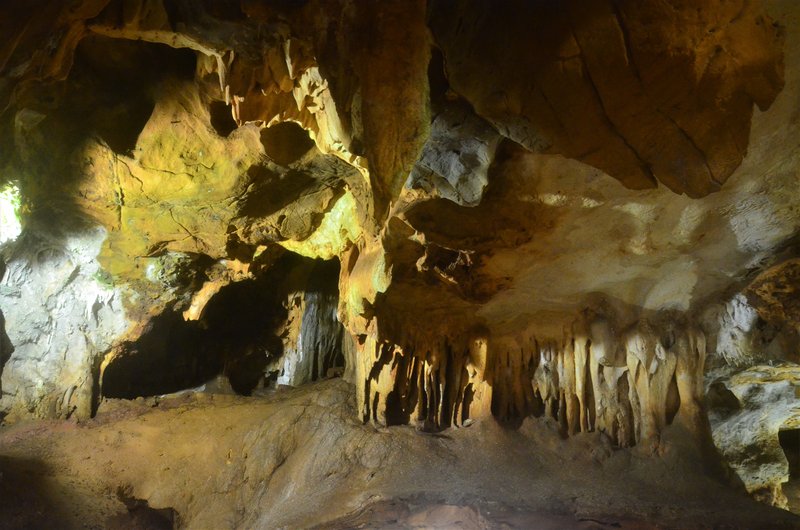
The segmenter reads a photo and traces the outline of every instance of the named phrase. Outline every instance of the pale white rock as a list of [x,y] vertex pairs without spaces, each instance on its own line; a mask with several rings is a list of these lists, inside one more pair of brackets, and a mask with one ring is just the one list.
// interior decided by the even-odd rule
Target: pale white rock
[[9,419],[29,414],[39,417],[65,417],[75,414],[86,418],[91,412],[96,362],[129,327],[122,302],[123,293],[111,284],[95,259],[107,233],[101,226],[79,231],[59,233],[27,231],[13,244],[2,249],[7,270],[0,284],[0,303],[6,322],[6,332],[14,349],[2,371],[0,409]]
[[743,294],[736,294],[726,302],[709,306],[703,314],[703,326],[709,339],[710,354],[721,363],[733,366],[745,366],[785,356],[780,343],[773,334],[765,334],[759,323],[759,316]]
[[420,158],[410,173],[406,186],[420,188],[436,196],[445,198],[464,206],[474,206],[478,204],[488,183],[488,171],[501,137],[492,126],[465,108],[450,106],[435,118],[431,127],[431,133],[420,154]]
[[[709,413],[714,442],[727,462],[741,479],[748,491],[777,506],[786,508],[786,499],[781,490],[781,485],[789,480],[789,465],[779,441],[779,430],[800,429],[800,366],[792,363],[777,363],[773,365],[758,365],[730,374],[720,373],[710,374],[711,382],[724,385],[724,390],[717,388],[716,393],[728,391],[727,407],[719,405]],[[735,396],[735,402],[729,398]]]

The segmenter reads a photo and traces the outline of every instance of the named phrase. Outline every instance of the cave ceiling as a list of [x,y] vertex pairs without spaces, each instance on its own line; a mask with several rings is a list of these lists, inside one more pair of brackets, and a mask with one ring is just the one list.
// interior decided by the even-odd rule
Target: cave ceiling
[[[800,36],[775,20],[798,22],[798,10],[792,2],[591,0],[583,2],[353,1],[291,1],[42,0],[4,5],[0,51],[0,179],[19,185],[28,226],[99,226],[106,232],[97,255],[103,280],[125,288],[124,306],[129,319],[142,323],[171,303],[198,313],[213,290],[270,266],[283,249],[309,257],[341,261],[339,318],[355,337],[404,345],[491,337],[515,345],[532,337],[559,340],[579,318],[605,317],[616,334],[641,319],[666,314],[692,315],[743,285],[791,244],[800,227],[798,171]],[[204,290],[192,280],[168,292],[152,277],[161,257],[171,253],[186,255],[194,268],[224,262],[227,269]]]

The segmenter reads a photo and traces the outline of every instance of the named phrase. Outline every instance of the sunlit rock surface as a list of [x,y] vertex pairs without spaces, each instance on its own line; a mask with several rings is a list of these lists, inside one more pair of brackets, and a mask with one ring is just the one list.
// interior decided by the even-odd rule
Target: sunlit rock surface
[[790,465],[791,470],[792,487],[796,489],[798,449],[797,444],[781,448],[780,431],[797,432],[800,428],[800,366],[793,364],[757,365],[727,377],[716,375],[713,379],[711,419],[715,443],[750,493],[767,502],[788,509],[789,503],[782,489],[783,485],[790,481]]
[[[511,429],[538,421],[570,439],[592,436],[612,446],[663,459],[675,447],[691,447],[722,477],[728,464],[747,489],[773,505],[793,507],[780,490],[790,466],[779,459],[776,439],[800,399],[788,389],[799,352],[800,112],[800,6],[792,2],[591,0],[586,2],[302,1],[77,0],[68,3],[40,0],[35,9],[13,2],[0,10],[0,183],[3,195],[0,240],[0,416],[10,423],[33,418],[88,419],[109,399],[153,398],[178,392],[233,393],[259,398],[292,386],[341,375],[350,385],[352,419],[377,427],[407,425],[429,434],[496,421]],[[782,420],[758,420],[771,405]],[[735,398],[739,412],[715,410]],[[467,511],[455,514],[482,523],[482,515]]]
[[78,416],[88,417],[98,396],[97,361],[118,340],[129,324],[123,307],[122,292],[112,284],[109,275],[102,270],[95,259],[106,236],[106,231],[100,227],[75,227],[44,235],[31,229],[5,251],[5,277],[0,287],[0,302],[5,317],[4,346],[12,345],[13,351],[6,357],[2,377],[2,406],[10,419],[33,416],[43,418]]

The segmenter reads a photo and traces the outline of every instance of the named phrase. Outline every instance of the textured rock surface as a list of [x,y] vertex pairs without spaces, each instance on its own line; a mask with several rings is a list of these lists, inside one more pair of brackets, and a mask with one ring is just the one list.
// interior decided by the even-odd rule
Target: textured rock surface
[[[491,121],[504,135],[533,151],[557,153],[586,162],[636,189],[654,187],[656,179],[673,190],[697,197],[719,188],[740,164],[747,141],[752,103],[767,107],[782,87],[781,32],[745,1],[725,5],[715,2],[669,4],[594,0],[553,4],[509,3],[500,8],[487,4],[477,7],[469,2],[433,2],[431,24],[435,40],[442,49],[451,87],[474,105],[478,114]],[[497,57],[514,56],[516,60],[498,64]],[[487,42],[482,36],[486,35],[503,35]],[[736,70],[749,72],[745,76],[729,75]]]
[[[52,19],[66,30],[50,44],[58,53],[44,56],[29,37],[44,22],[38,21],[4,49],[6,139],[15,147],[5,159],[8,174],[17,174],[34,218],[85,215],[108,230],[98,263],[125,292],[127,315],[138,324],[128,336],[135,340],[143,322],[169,307],[185,312],[204,276],[210,259],[258,263],[259,254],[279,244],[306,256],[342,259],[341,316],[352,334],[369,336],[369,345],[396,344],[406,350],[443,350],[409,331],[436,320],[428,335],[446,337],[455,353],[429,353],[465,365],[470,342],[452,337],[475,335],[486,340],[485,369],[472,386],[488,381],[507,343],[558,343],[586,308],[614,321],[616,336],[659,311],[678,310],[682,323],[796,232],[796,160],[766,157],[798,134],[792,110],[797,89],[794,11],[780,4],[764,13],[751,4],[684,6],[662,13],[660,4],[597,2],[584,6],[455,7],[451,14],[444,4],[413,4],[306,3],[302,6],[212,5],[190,9],[180,2],[78,2]],[[161,257],[185,255],[195,279],[178,276],[172,294],[159,301]],[[515,407],[495,403],[494,410],[528,412],[513,384],[495,394],[517,393]],[[429,378],[462,380],[461,375],[436,375],[440,361],[430,360]],[[728,186],[699,203],[674,192],[703,197],[727,180]],[[496,56],[520,56],[513,68],[492,62]],[[525,347],[523,357],[538,366],[539,347]],[[657,179],[670,186],[642,193],[622,188],[652,187]],[[453,418],[435,424],[458,423],[459,398],[452,398]],[[536,32],[514,30],[526,20],[536,21]],[[124,94],[112,89],[122,78],[129,84]],[[425,394],[435,410],[444,397]],[[427,24],[439,50],[431,55]],[[751,120],[753,102],[766,112]],[[365,365],[366,374],[392,379]],[[456,382],[454,391],[458,397],[467,387]]]
[[[565,442],[556,431],[529,419],[515,432],[488,421],[434,437],[409,427],[382,429],[360,423],[353,414],[352,389],[340,379],[277,393],[264,399],[204,394],[154,402],[105,402],[94,420],[79,424],[43,422],[14,426],[0,432],[0,465],[5,476],[32,486],[21,491],[5,480],[0,483],[0,510],[19,526],[108,527],[108,516],[130,521],[123,504],[107,492],[116,492],[119,498],[144,500],[151,509],[173,508],[179,528],[306,528],[321,525],[328,528],[379,527],[433,527],[437,521],[453,528],[455,515],[467,529],[471,521],[486,521],[490,527],[547,528],[708,528],[715,524],[729,528],[795,528],[797,516],[758,504],[701,474],[702,458],[682,442],[680,430],[672,430],[663,461],[612,449],[598,434],[585,434]],[[19,510],[25,505],[47,510]]]
[[435,197],[440,197],[464,206],[475,206],[479,204],[484,190],[488,183],[488,170],[494,156],[501,137],[490,125],[463,106],[449,105],[433,119],[429,138],[423,148],[418,161],[410,175],[405,187],[422,189]]
[[129,325],[122,303],[122,293],[107,281],[95,258],[106,236],[103,228],[85,229],[66,229],[56,236],[43,236],[30,231],[2,254],[7,267],[0,288],[0,300],[5,316],[4,349],[13,344],[13,350],[2,371],[2,407],[10,419],[29,416],[40,417],[68,417],[74,413],[83,417],[89,416],[98,391],[96,360],[109,349]]
[[762,320],[783,331],[785,345],[784,350],[790,353],[792,361],[800,361],[800,306],[798,302],[798,290],[800,290],[800,259],[790,259],[772,267],[763,272],[748,286],[746,293]]
[[794,364],[759,365],[728,375],[711,373],[709,379],[713,387],[712,411],[710,416],[715,444],[741,480],[749,492],[764,501],[787,509],[788,501],[782,490],[782,485],[790,480],[788,455],[781,446],[779,439],[779,431],[800,430],[800,367]]
[[[614,445],[663,456],[669,432],[685,433],[710,463],[714,460],[703,389],[706,367],[726,373],[769,361],[798,360],[797,239],[800,226],[800,5],[793,2],[592,0],[581,2],[319,1],[39,0],[36,10],[3,4],[0,15],[0,181],[20,186],[23,235],[4,241],[0,303],[7,342],[0,333],[1,411],[9,421],[32,417],[89,417],[103,395],[130,398],[203,387],[258,395],[278,384],[300,384],[341,373],[354,385],[356,418],[379,425],[411,424],[428,433],[494,418],[515,427],[538,415],[572,439],[599,433]],[[793,407],[797,397],[777,392],[782,407]]]

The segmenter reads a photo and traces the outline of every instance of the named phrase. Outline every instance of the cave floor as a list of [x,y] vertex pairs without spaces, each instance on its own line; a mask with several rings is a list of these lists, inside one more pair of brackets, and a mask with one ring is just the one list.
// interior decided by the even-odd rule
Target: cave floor
[[702,463],[668,440],[660,457],[644,455],[635,450],[614,450],[595,432],[563,440],[549,421],[528,418],[518,430],[508,429],[489,419],[438,434],[425,434],[412,427],[374,428],[355,419],[352,387],[338,379],[252,398],[210,394],[189,394],[163,400],[105,401],[96,417],[88,421],[36,421],[0,427],[0,528],[172,528],[222,529],[227,528],[691,528],[799,528],[800,517],[765,506],[702,474]]

